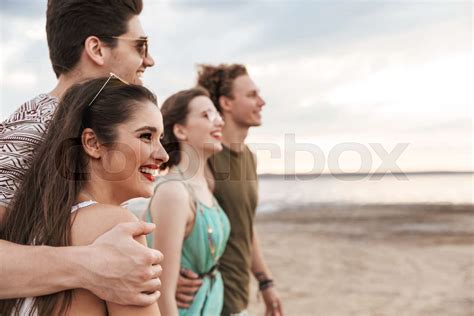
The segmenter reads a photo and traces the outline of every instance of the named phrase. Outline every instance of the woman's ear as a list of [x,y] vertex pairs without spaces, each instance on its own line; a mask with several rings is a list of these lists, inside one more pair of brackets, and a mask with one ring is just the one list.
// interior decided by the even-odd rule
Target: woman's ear
[[94,36],[90,36],[85,40],[84,45],[84,52],[89,58],[91,60],[95,63],[100,66],[103,66],[105,63],[105,54],[106,54],[105,50],[106,46],[105,47],[103,43],[98,37]]
[[185,127],[179,124],[175,124],[173,127],[173,132],[177,139],[181,141],[185,141],[188,139],[187,132]]
[[94,131],[90,128],[86,128],[82,133],[81,138],[82,145],[86,154],[93,158],[98,159],[101,157],[101,146]]

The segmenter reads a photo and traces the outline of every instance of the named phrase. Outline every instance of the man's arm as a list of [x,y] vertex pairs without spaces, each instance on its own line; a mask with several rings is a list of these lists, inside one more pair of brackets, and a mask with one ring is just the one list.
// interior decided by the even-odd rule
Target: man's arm
[[78,257],[84,249],[76,247],[69,249],[65,247],[61,248],[57,248],[40,246],[26,246],[14,244],[0,239],[0,280],[0,299],[23,297],[45,295],[76,287],[79,285],[70,271],[74,271],[67,258]]
[[156,225],[137,222],[120,224],[100,237],[92,244],[88,246],[69,247],[23,246],[0,240],[0,299],[45,295],[64,290],[76,288],[83,288],[89,290],[104,300],[126,305],[149,305],[156,302],[160,295],[159,290],[161,286],[160,280],[162,255],[159,251],[148,248],[135,241],[133,237],[149,233],[154,229]]
[[264,259],[263,254],[261,250],[257,233],[255,228],[253,228],[252,253],[252,259],[251,270],[253,274],[259,283],[262,287],[261,291],[266,306],[266,310],[265,315],[279,316],[283,315],[282,303],[280,298],[275,288],[274,289],[271,273]]

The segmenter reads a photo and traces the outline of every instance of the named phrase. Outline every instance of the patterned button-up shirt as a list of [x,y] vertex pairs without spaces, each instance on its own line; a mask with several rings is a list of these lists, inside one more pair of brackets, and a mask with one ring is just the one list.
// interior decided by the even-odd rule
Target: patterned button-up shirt
[[43,141],[44,136],[58,104],[57,98],[45,94],[41,94],[33,99],[24,103],[6,120],[0,124],[0,205],[8,208],[16,191],[23,181],[25,172],[30,166],[37,148]]

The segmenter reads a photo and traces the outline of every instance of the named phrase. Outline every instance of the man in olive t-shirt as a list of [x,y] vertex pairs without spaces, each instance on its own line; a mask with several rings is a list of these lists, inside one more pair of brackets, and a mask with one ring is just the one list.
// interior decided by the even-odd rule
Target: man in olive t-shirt
[[209,166],[215,179],[214,194],[221,206],[225,211],[231,224],[231,233],[224,253],[219,262],[219,267],[225,284],[224,301],[224,315],[246,310],[248,304],[250,279],[249,270],[251,266],[251,258],[253,234],[253,221],[258,201],[258,194],[256,164],[252,153],[246,145],[240,153],[224,146],[222,151],[209,159]]
[[223,151],[214,155],[208,163],[215,183],[210,183],[214,190],[214,194],[228,216],[231,224],[231,234],[225,251],[220,260],[220,269],[224,282],[224,304],[222,315],[247,315],[247,308],[249,300],[250,271],[254,275],[258,282],[266,307],[265,315],[282,316],[282,306],[281,301],[273,285],[272,277],[263,257],[258,241],[258,236],[254,228],[253,221],[258,201],[257,178],[255,157],[245,143],[249,128],[261,125],[261,112],[265,103],[259,94],[259,90],[248,74],[245,66],[237,64],[215,66],[201,65],[198,80],[198,84],[209,90],[211,98],[224,118],[225,124],[223,131]]

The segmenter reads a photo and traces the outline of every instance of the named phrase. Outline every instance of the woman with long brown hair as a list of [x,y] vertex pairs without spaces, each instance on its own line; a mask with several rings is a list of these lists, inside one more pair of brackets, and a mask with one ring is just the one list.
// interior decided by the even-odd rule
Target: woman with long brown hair
[[[156,192],[152,199],[147,213],[148,219],[160,226],[150,244],[164,254],[161,297],[159,301],[160,310],[167,316],[184,315],[220,315],[223,304],[223,284],[219,269],[219,260],[225,249],[230,231],[229,220],[208,187],[204,172],[208,158],[222,149],[221,141],[223,121],[209,97],[208,92],[200,87],[175,93],[165,101],[161,109],[164,121],[164,145],[170,156],[169,161],[161,165],[161,169],[168,169],[168,174],[160,179],[156,187]],[[175,298],[175,294],[180,268],[190,270],[202,277],[202,284],[195,296],[193,303],[187,308],[178,308]]]
[[[1,238],[18,244],[58,246],[85,245],[92,243],[97,237],[121,222],[136,221],[136,217],[120,205],[131,198],[152,196],[154,182],[160,164],[168,160],[168,156],[160,142],[163,129],[162,118],[154,94],[142,86],[127,84],[112,74],[109,78],[95,79],[71,87],[61,100],[44,140],[37,153],[14,200],[0,233]],[[87,290],[77,289],[39,297],[0,301],[0,315],[160,315],[157,303],[147,307],[123,306],[103,301]],[[137,238],[138,242],[145,243],[144,238]]]

